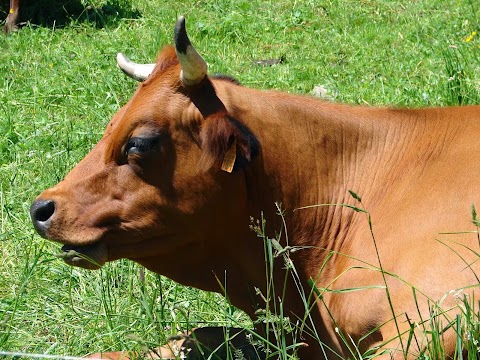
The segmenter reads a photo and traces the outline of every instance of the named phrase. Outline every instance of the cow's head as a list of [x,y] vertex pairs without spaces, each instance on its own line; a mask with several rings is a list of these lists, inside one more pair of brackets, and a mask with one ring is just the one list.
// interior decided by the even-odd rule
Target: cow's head
[[258,143],[248,128],[228,113],[214,82],[226,81],[208,77],[206,63],[189,42],[185,28],[185,19],[180,17],[175,28],[175,47],[166,47],[159,55],[156,64],[142,65],[132,63],[120,54],[116,60],[124,72],[142,82],[129,102],[116,113],[108,125],[102,138],[86,157],[58,184],[42,193],[31,206],[31,217],[36,230],[41,236],[64,244],[62,249],[65,261],[70,264],[92,269],[98,268],[106,262],[121,258],[130,258],[160,272],[174,260],[179,261],[190,254],[197,257],[223,242],[229,243],[228,234],[235,234],[240,223],[248,228],[245,179],[241,172],[258,152]]

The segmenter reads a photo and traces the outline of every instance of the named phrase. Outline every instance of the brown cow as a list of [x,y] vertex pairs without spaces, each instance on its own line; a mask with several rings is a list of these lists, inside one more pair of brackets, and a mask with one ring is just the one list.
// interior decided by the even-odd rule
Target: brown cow
[[[59,184],[43,192],[31,206],[31,217],[40,236],[62,243],[66,263],[90,269],[100,268],[105,262],[126,257],[183,284],[221,293],[223,282],[231,302],[254,318],[256,309],[265,306],[263,298],[267,293],[264,244],[250,228],[252,218],[265,218],[267,231],[283,233],[280,244],[293,261],[299,280],[295,282],[280,255],[273,270],[277,295],[282,294],[283,311],[294,323],[299,317],[304,323],[301,341],[309,344],[300,350],[301,359],[344,358],[375,351],[381,359],[415,357],[429,338],[421,331],[433,323],[444,331],[441,337],[447,355],[455,352],[456,332],[449,324],[457,315],[459,298],[474,293],[478,300],[479,244],[470,213],[472,204],[480,204],[480,162],[474,154],[480,147],[480,106],[412,110],[347,106],[289,94],[245,88],[225,77],[208,77],[206,64],[187,38],[184,19],[179,18],[175,30],[175,46],[161,50],[156,64],[137,66],[119,55],[119,63],[125,71],[142,82],[129,102],[115,114],[98,144]],[[280,217],[275,202],[281,202],[284,217]],[[362,203],[349,189],[362,196]],[[302,291],[310,304],[302,302]]]
[[20,0],[10,0],[9,14],[8,14],[3,27],[4,32],[8,34],[9,33],[16,30],[17,28],[17,23],[19,14]]

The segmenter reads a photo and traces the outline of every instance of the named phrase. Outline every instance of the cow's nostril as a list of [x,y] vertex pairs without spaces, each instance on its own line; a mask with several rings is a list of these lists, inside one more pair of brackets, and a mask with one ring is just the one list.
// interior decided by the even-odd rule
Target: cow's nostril
[[46,235],[46,231],[48,227],[50,218],[52,217],[55,211],[55,202],[52,200],[36,200],[32,205],[30,209],[30,213],[33,224],[38,233],[43,237],[47,236]]
[[50,200],[45,202],[40,206],[36,209],[35,216],[37,221],[45,222],[46,221],[52,216],[55,210],[55,203]]

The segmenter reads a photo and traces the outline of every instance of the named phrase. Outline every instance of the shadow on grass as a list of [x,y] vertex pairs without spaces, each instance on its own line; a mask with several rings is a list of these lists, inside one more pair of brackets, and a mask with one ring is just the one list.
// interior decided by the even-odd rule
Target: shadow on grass
[[[127,18],[133,19],[141,17],[141,13],[133,7],[130,0],[116,0],[96,1],[96,4],[79,0],[20,0],[20,5],[19,26],[25,25],[28,22],[32,24],[44,27],[63,27],[74,22],[89,22],[98,28],[102,28],[114,25],[120,20]],[[9,7],[9,0],[0,0],[0,19],[5,20]]]

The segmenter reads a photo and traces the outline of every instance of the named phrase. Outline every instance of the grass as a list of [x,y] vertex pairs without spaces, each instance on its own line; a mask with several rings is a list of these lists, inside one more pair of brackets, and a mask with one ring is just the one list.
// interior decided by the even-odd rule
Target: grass
[[[376,105],[423,106],[480,103],[480,34],[480,6],[472,0],[421,0],[409,2],[372,0],[278,1],[209,0],[176,2],[137,0],[79,2],[74,10],[63,9],[51,17],[41,16],[10,36],[0,38],[0,242],[2,252],[0,263],[0,350],[80,356],[93,351],[140,348],[139,336],[148,345],[161,343],[176,330],[204,324],[250,324],[245,315],[229,306],[220,296],[179,286],[165,278],[149,272],[139,277],[140,267],[128,261],[118,261],[94,273],[69,267],[53,256],[59,246],[44,241],[34,234],[28,215],[30,203],[40,191],[58,182],[89,150],[100,137],[107,122],[118,108],[128,100],[137,85],[115,67],[115,54],[120,50],[136,61],[151,62],[162,45],[172,43],[173,25],[178,15],[185,15],[190,36],[209,64],[211,73],[226,73],[240,79],[245,86],[307,94],[317,85],[325,86],[328,97],[341,102]],[[272,67],[256,66],[253,61],[283,57],[286,62]],[[479,308],[466,307],[467,318]],[[469,346],[476,347],[473,337]]]

